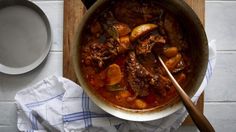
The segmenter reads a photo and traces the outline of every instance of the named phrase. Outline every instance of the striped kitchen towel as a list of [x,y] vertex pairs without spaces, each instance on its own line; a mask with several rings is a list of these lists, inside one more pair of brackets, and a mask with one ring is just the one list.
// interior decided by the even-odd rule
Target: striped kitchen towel
[[[15,97],[17,109],[17,116],[18,114],[17,123],[18,129],[21,131],[43,132],[45,130],[32,114],[32,110],[36,111],[36,112],[51,124],[61,131],[70,132],[90,131],[101,132],[107,131],[108,132],[118,132],[116,131],[125,132],[131,131],[160,132],[171,132],[177,129],[185,119],[187,115],[187,111],[183,108],[169,116],[158,120],[146,122],[134,122],[122,120],[115,117],[105,112],[94,104],[85,93],[80,86],[69,80],[62,77],[53,76],[43,80],[31,87],[22,90],[17,93]],[[215,65],[216,59],[216,54],[215,41],[211,41],[209,44],[209,54],[210,52],[208,67],[207,72],[201,86],[198,91],[192,99],[193,101],[197,100],[206,86],[212,74]]]

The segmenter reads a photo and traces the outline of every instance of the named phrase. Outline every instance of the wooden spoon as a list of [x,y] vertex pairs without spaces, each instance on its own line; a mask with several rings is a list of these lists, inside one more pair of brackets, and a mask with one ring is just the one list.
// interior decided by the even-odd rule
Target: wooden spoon
[[176,89],[180,96],[189,114],[196,125],[201,132],[215,132],[214,128],[212,126],[205,116],[197,109],[193,103],[190,98],[181,87],[172,75],[168,69],[160,56],[158,56],[159,61],[160,61],[167,73],[173,84],[176,88]]

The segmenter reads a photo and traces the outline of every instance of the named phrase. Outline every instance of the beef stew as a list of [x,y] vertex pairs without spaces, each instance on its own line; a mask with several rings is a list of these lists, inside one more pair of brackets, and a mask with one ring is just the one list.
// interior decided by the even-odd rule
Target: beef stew
[[112,104],[129,109],[147,109],[162,106],[167,104],[178,96],[178,95],[175,89],[160,63],[156,57],[159,55],[163,58],[167,67],[172,73],[181,86],[185,88],[187,81],[187,79],[192,70],[191,54],[189,52],[189,45],[178,19],[164,8],[156,3],[152,3],[151,1],[135,0],[131,0],[132,2],[126,2],[122,0],[121,1],[113,2],[112,5],[100,14],[90,19],[82,38],[83,38],[80,52],[81,56],[81,67],[83,76],[94,92]]

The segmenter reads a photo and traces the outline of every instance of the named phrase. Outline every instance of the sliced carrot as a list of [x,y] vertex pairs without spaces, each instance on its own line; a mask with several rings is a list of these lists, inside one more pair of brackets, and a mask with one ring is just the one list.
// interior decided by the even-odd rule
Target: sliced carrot
[[107,72],[107,82],[108,80],[107,84],[110,85],[114,85],[120,82],[122,78],[122,75],[121,70],[119,65],[115,64],[112,64],[108,67]]
[[121,44],[122,44],[127,48],[128,48],[130,44],[130,40],[128,35],[126,36],[120,37],[120,39],[119,39]]
[[171,58],[169,57],[173,57],[177,55],[178,54],[178,50],[177,47],[169,47],[165,49],[164,49],[163,53],[165,56]]
[[115,98],[120,101],[122,100],[125,101],[127,98],[131,96],[131,93],[127,90],[123,90],[119,91],[117,95],[116,94]]
[[186,75],[184,73],[180,73],[176,78],[176,79],[179,84],[183,84],[186,79]]
[[143,109],[147,107],[147,103],[140,99],[136,99],[135,102],[135,104],[138,108]]
[[120,54],[121,53],[125,51],[129,48],[131,44],[129,39],[129,35],[125,36],[119,38],[120,43],[119,41],[120,44],[119,49]]
[[126,98],[131,96],[131,93],[127,90],[123,90],[119,92],[119,94],[122,98]]
[[165,62],[165,64],[170,71],[172,71],[177,65],[180,61],[182,57],[180,53],[177,54],[177,55],[169,59]]

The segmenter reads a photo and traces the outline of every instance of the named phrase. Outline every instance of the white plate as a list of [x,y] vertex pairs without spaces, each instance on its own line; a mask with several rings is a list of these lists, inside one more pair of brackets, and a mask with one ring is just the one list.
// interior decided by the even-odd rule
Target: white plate
[[4,0],[0,2],[0,72],[8,74],[22,74],[28,72],[32,70],[41,64],[46,57],[49,52],[51,45],[51,30],[49,22],[46,16],[41,9],[31,2],[24,0]]

